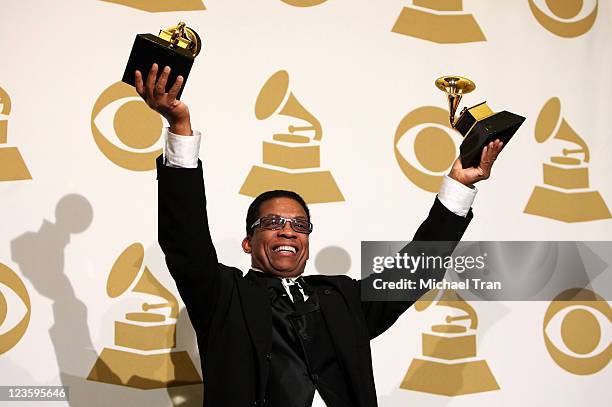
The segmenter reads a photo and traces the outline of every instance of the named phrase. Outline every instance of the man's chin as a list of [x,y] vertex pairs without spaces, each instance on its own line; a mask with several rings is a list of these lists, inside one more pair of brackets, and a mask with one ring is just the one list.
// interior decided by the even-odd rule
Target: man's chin
[[268,269],[267,272],[276,276],[280,277],[289,278],[296,277],[302,274],[304,270],[302,269],[298,269],[292,268],[288,269],[282,268],[276,268],[272,267],[269,271]]

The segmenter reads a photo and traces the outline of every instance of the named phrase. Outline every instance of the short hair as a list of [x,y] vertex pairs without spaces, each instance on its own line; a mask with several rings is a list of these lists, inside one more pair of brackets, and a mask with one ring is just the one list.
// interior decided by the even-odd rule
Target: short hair
[[305,201],[300,195],[292,191],[284,190],[274,190],[268,191],[262,193],[253,200],[248,209],[246,219],[246,231],[247,235],[252,235],[252,230],[251,225],[256,222],[260,215],[260,209],[263,203],[269,200],[277,198],[289,198],[299,203],[305,211],[308,221],[310,221],[310,214],[309,209]]

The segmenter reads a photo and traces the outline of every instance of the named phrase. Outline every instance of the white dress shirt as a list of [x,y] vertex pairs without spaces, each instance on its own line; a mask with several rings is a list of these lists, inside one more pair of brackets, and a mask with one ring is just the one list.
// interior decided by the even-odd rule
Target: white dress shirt
[[[164,156],[164,164],[171,167],[184,168],[197,168],[201,137],[200,131],[194,131],[192,136],[185,136],[173,134],[168,130],[165,135]],[[445,175],[438,196],[438,200],[448,209],[459,216],[466,217],[477,193],[476,187],[468,187]],[[315,392],[312,407],[326,407],[325,403],[316,389]],[[290,299],[294,301],[288,286],[296,283],[292,279],[282,278],[281,281]],[[301,286],[298,287],[305,297],[304,300],[308,299]],[[262,272],[261,270],[254,269],[255,271]]]

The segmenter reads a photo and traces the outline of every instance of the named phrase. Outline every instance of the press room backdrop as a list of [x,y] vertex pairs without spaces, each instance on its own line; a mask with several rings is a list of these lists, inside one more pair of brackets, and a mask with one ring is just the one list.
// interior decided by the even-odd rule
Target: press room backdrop
[[[136,33],[153,33],[184,20],[199,33],[205,44],[195,63],[182,98],[189,105],[194,127],[204,133],[200,153],[204,166],[211,228],[221,262],[248,269],[249,259],[240,249],[245,212],[252,195],[267,187],[289,187],[302,192],[311,204],[314,227],[307,273],[344,274],[359,278],[361,240],[408,240],[426,215],[442,179],[457,154],[460,137],[448,127],[446,96],[434,87],[436,77],[455,73],[475,80],[477,89],[463,99],[462,107],[486,101],[494,111],[509,110],[527,119],[500,157],[489,181],[479,183],[473,220],[464,237],[468,240],[612,240],[612,149],[611,132],[612,12],[609,0],[386,0],[209,0],[3,1],[0,8],[0,385],[69,385],[70,405],[199,405],[202,379],[194,333],[157,243],[155,157],[161,152],[163,120],[137,99],[134,90],[120,81]],[[422,311],[409,310],[389,331],[372,342],[375,378],[381,406],[598,405],[610,398],[612,338],[610,303],[568,302],[474,302],[457,309],[433,305]],[[432,339],[432,325],[444,324],[446,315],[470,316],[458,340],[440,339],[446,352],[425,349]]]

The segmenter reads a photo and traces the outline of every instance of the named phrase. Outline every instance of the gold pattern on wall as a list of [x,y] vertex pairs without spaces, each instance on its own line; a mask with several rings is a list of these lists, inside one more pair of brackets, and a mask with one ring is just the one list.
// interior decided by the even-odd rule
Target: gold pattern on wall
[[280,0],[287,4],[292,5],[298,7],[310,7],[318,5],[323,3],[327,1],[328,0]]
[[471,14],[463,12],[463,0],[413,0],[413,4],[403,8],[391,31],[397,33],[438,43],[451,44],[487,41],[476,20]]
[[16,147],[4,147],[3,145],[8,143],[8,116],[11,111],[11,99],[7,92],[0,87],[0,181],[10,181],[32,179],[31,175],[19,151]]
[[[448,315],[445,320],[446,324],[436,325],[431,326],[431,332],[422,334],[422,352],[425,359],[414,358],[400,386],[403,389],[447,396],[453,396],[499,390],[500,388],[486,361],[476,359],[476,330],[478,326],[478,318],[474,309],[453,290],[444,290],[440,295],[438,290],[431,290],[415,303],[416,311],[422,311],[429,307],[435,299],[439,296],[436,306],[443,306],[461,310],[465,314],[458,316]],[[469,325],[456,324],[455,321],[469,321]]]
[[239,192],[240,194],[254,197],[268,190],[282,189],[294,191],[301,195],[307,203],[316,203],[345,201],[330,171],[320,170],[320,142],[323,134],[321,124],[311,113],[306,110],[289,90],[289,75],[283,69],[272,75],[263,86],[257,98],[255,112],[257,119],[264,120],[275,114],[285,116],[303,121],[305,125],[289,125],[288,132],[274,134],[271,141],[263,141],[263,166],[257,164],[253,166]]
[[[550,355],[557,365],[569,372],[578,375],[589,375],[599,372],[607,366],[612,358],[612,341],[608,335],[609,343],[599,346],[602,340],[602,332],[609,332],[612,327],[612,309],[606,300],[593,291],[575,288],[565,291],[557,296],[550,304],[545,314],[543,324],[543,333],[546,347]],[[547,332],[547,328],[556,315],[567,309],[570,309],[563,315],[560,327],[561,340],[568,350],[574,353],[574,355],[568,354],[554,344]],[[597,318],[594,313],[599,313],[603,318]],[[596,353],[598,347],[604,348]]]
[[[122,82],[117,82],[103,91],[96,101],[92,110],[91,119],[91,127],[94,140],[102,153],[114,163],[123,168],[134,171],[146,171],[155,169],[155,160],[162,152],[161,148],[143,152],[130,150],[141,150],[153,146],[161,137],[163,130],[163,124],[161,116],[149,108],[140,98],[133,87]],[[96,118],[106,106],[121,99],[128,99],[115,112],[113,120],[113,126],[116,137],[130,149],[122,148],[111,142],[101,131],[95,122]]]
[[100,1],[111,3],[119,4],[145,11],[152,12],[190,11],[199,10],[206,10],[202,0],[174,0],[170,1],[166,0],[102,0]]
[[[597,17],[598,5],[598,0],[590,0],[590,3],[594,3],[590,12],[582,18],[577,20],[575,19],[581,12],[584,7],[584,0],[546,0],[545,4],[548,10],[546,12],[539,7],[534,0],[529,0],[529,5],[532,12],[537,21],[545,28],[552,33],[560,37],[571,38],[579,36],[585,33],[591,29]],[[552,13],[554,17],[549,14]]]
[[[13,291],[22,302],[25,309],[24,315],[20,319],[14,326],[7,330],[3,328],[0,331],[4,331],[0,336],[0,355],[7,352],[19,342],[25,333],[30,322],[31,310],[31,304],[29,296],[25,286],[22,281],[16,273],[4,264],[0,263],[0,286],[4,286]],[[7,319],[8,312],[14,309],[14,303],[9,303],[3,294],[3,290],[0,289],[0,326],[1,328]]]
[[[451,135],[457,133],[448,125],[448,111],[437,107],[429,106],[424,106],[411,111],[400,121],[394,137],[394,153],[400,168],[406,177],[418,187],[427,191],[437,193],[439,190],[445,174],[449,170],[457,156],[457,147]],[[407,132],[417,127],[421,127],[415,137],[412,146],[416,159],[422,168],[418,168],[402,155],[398,147],[399,142]]]
[[526,213],[567,222],[581,222],[611,218],[611,214],[600,193],[595,190],[589,190],[589,169],[587,165],[590,161],[590,151],[585,141],[575,132],[561,115],[561,106],[559,98],[553,97],[546,102],[539,114],[535,128],[535,138],[538,143],[543,143],[550,139],[568,142],[577,147],[572,149],[562,148],[561,155],[551,157],[550,163],[543,163],[543,178],[544,186],[536,186],[532,193],[524,211]]
[[[115,262],[108,277],[106,290],[109,297],[116,298],[127,292],[144,294],[160,298],[163,302],[151,303],[145,301],[142,305],[142,312],[129,312],[125,314],[125,320],[115,322],[115,348],[104,348],[88,376],[89,380],[143,389],[163,388],[201,383],[201,379],[186,351],[171,351],[176,345],[176,325],[178,314],[178,302],[175,296],[163,286],[143,264],[144,258],[144,247],[139,243],[134,243],[124,250]],[[150,312],[150,310],[170,309],[167,316],[161,312]]]

